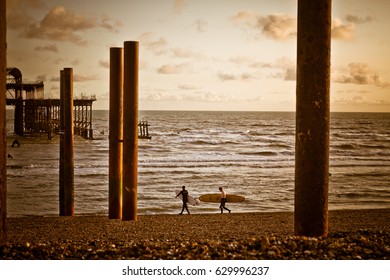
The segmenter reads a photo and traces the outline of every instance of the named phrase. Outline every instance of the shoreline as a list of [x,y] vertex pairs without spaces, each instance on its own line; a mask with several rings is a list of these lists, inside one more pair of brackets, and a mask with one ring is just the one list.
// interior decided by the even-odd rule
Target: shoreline
[[36,216],[12,218],[7,218],[8,232],[8,243],[0,249],[0,259],[254,259],[390,259],[390,209],[341,210],[329,211],[329,237],[311,238],[294,236],[294,212],[210,214],[186,214],[138,215],[138,222],[113,220],[104,215],[100,216],[93,215],[66,217],[42,217]]

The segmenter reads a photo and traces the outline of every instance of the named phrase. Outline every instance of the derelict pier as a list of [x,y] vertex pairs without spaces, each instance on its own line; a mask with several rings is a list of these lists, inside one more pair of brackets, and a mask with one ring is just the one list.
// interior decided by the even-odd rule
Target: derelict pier
[[[17,68],[7,68],[6,89],[6,105],[11,105],[15,107],[14,118],[14,132],[18,135],[22,136],[31,135],[39,135],[46,134],[49,140],[55,135],[60,133],[60,115],[61,99],[44,99],[44,85],[42,81],[26,83],[22,81],[22,72]],[[79,135],[86,139],[93,139],[92,118],[92,105],[96,98],[94,97],[73,100],[74,114],[74,131],[75,135]]]

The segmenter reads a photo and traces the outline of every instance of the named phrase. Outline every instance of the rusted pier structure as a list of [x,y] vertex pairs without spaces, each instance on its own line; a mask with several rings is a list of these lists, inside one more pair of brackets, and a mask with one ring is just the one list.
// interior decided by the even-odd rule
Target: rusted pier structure
[[139,131],[138,138],[141,139],[151,139],[151,136],[149,134],[149,126],[150,126],[147,121],[143,120],[142,120],[138,123]]
[[331,0],[298,0],[297,66],[296,103],[296,133],[295,156],[295,200],[294,221],[295,235],[314,236],[328,236],[328,200],[329,178],[329,146],[330,124],[330,74],[331,52]]
[[[7,68],[7,76],[6,83],[7,95],[6,104],[11,105],[15,107],[14,122],[14,132],[18,135],[22,136],[29,135],[39,135],[46,134],[49,140],[55,135],[60,133],[60,99],[44,99],[44,85],[42,81],[30,83],[26,83],[22,81],[22,74],[18,68]],[[74,99],[74,125],[75,135],[79,135],[87,139],[93,139],[92,118],[92,105],[96,98],[92,97],[87,99]]]
[[[6,107],[5,103],[6,71],[6,1],[0,1],[0,246],[5,244],[7,240],[7,210],[7,191],[6,160]],[[5,273],[0,273],[3,275]]]

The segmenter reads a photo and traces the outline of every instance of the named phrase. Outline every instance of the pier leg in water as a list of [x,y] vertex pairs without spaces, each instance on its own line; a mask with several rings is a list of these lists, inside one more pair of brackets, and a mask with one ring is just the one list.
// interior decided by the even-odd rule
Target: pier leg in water
[[296,235],[315,236],[326,236],[328,232],[328,197],[329,151],[329,110],[330,62],[331,10],[331,0],[298,0],[298,26],[297,49],[296,122],[295,195],[294,227]]
[[60,157],[59,162],[60,166],[59,171],[59,212],[60,216],[65,216],[65,202],[64,198],[65,184],[65,166],[64,159],[65,161],[64,150],[64,133],[65,129],[64,118],[64,71],[60,69],[60,128],[59,126],[60,132]]
[[7,239],[6,222],[6,206],[7,208],[6,200],[7,191],[6,184],[6,1],[2,0],[0,3],[0,71],[0,142],[1,140],[0,149],[0,245],[5,244]]
[[63,171],[60,171],[60,176],[63,175],[63,181],[60,185],[60,208],[60,216],[74,216],[74,126],[73,119],[74,121],[73,106],[73,68],[65,68],[61,74],[63,83],[60,87],[63,93],[63,112],[60,116],[64,118],[63,125],[64,123],[63,157],[60,161],[60,164],[63,163]]
[[137,209],[138,165],[138,69],[139,43],[134,41],[126,41],[124,44],[124,86],[123,109],[123,123],[124,127],[123,132],[123,190],[122,195],[123,199],[122,208],[122,220],[130,220],[137,221]]
[[110,100],[109,123],[109,219],[122,219],[122,175],[123,165],[122,167],[123,155],[123,48],[110,48]]

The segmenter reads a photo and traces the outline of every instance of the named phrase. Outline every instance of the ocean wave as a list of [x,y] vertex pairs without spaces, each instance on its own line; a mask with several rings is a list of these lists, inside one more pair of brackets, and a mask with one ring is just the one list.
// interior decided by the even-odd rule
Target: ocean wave
[[337,145],[331,146],[331,148],[345,150],[354,150],[358,148],[358,145],[354,144],[341,144]]
[[294,149],[294,145],[290,144],[292,145],[281,143],[272,143],[265,146],[268,146],[266,147],[278,149],[282,148],[289,149]]
[[7,165],[7,168],[10,169],[22,169],[26,167],[22,165],[21,165]]
[[274,156],[279,154],[277,152],[267,151],[260,151],[258,152],[241,152],[238,154],[245,155],[262,156]]
[[248,130],[243,134],[253,136],[264,136],[269,135],[269,133],[262,131]]
[[49,169],[53,167],[53,165],[49,164],[30,164],[26,163],[28,164],[11,164],[7,165],[7,168],[10,169]]

